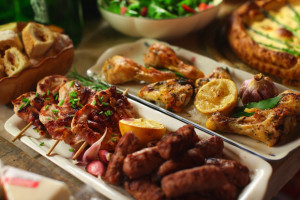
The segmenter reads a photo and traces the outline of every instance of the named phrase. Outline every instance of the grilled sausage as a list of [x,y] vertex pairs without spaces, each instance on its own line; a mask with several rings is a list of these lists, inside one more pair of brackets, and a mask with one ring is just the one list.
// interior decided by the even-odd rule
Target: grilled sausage
[[121,137],[117,145],[116,146],[115,151],[112,155],[108,165],[107,169],[103,178],[108,182],[116,185],[120,184],[123,178],[123,173],[122,169],[123,165],[123,162],[127,154],[134,152],[139,148],[140,144],[139,140],[138,139],[132,132],[128,132]]
[[213,136],[206,139],[202,139],[194,146],[199,149],[200,149],[202,153],[205,158],[214,157],[219,157],[222,155],[224,146],[223,140],[219,137],[217,136]]
[[157,144],[160,156],[166,160],[178,157],[179,155],[180,154],[188,150],[188,149],[193,147],[195,143],[199,142],[199,137],[197,136],[193,126],[191,125],[186,125],[176,130],[178,131],[169,134],[162,138]]
[[197,148],[192,148],[177,158],[175,159],[165,161],[159,168],[157,174],[160,177],[162,177],[171,173],[184,169],[190,168],[204,164],[204,157],[202,154],[201,150]]
[[221,168],[221,169],[226,176],[229,182],[240,188],[242,188],[246,186],[250,181],[249,173],[249,169],[245,166],[238,162],[233,160],[229,160],[218,158],[211,158],[207,160],[206,159],[206,164],[209,165],[215,165]]
[[124,185],[127,192],[137,200],[160,200],[164,199],[164,195],[160,187],[151,182],[149,178],[147,177],[145,177],[140,179],[134,180],[125,181]]
[[131,179],[138,178],[149,174],[158,168],[164,161],[165,160],[161,158],[157,147],[155,146],[156,147],[151,147],[145,148],[141,150],[128,155],[126,157],[124,161],[123,168],[124,173]]
[[[219,167],[206,165],[205,166],[197,167],[190,169],[183,170],[176,172],[164,177],[161,182],[162,189],[166,196],[170,198],[177,197],[181,196],[185,194],[197,192],[199,193],[214,190],[222,190],[224,196],[228,195],[236,196],[237,192],[235,187],[228,182],[225,176]],[[226,194],[231,193],[233,194]]]

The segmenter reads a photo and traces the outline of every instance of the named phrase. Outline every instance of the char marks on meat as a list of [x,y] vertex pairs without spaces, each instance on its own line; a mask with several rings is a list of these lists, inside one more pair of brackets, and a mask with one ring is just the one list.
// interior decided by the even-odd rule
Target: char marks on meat
[[87,143],[92,144],[101,138],[101,137],[107,128],[107,133],[102,143],[102,148],[111,151],[113,151],[121,135],[118,124],[120,119],[127,118],[131,118],[136,117],[132,106],[126,98],[115,89],[117,88],[113,86],[108,89],[100,91],[95,94],[83,108],[77,111],[72,121],[71,127],[71,131],[81,136]]
[[157,145],[160,156],[165,159],[170,159],[178,157],[179,155],[195,145],[195,143],[199,141],[199,137],[197,136],[193,126],[191,125],[185,125],[177,130],[176,132],[171,132],[173,133],[168,134],[159,141]]
[[120,184],[123,179],[124,176],[122,168],[123,168],[123,162],[127,154],[129,154],[134,152],[139,149],[140,143],[140,142],[136,136],[131,132],[126,132],[120,139],[117,145],[116,146],[115,150],[110,159],[107,169],[103,178],[108,182],[116,185]]

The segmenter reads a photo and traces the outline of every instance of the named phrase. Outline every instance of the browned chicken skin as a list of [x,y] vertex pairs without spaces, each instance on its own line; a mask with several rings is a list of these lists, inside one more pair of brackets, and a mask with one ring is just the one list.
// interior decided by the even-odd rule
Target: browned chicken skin
[[231,81],[231,77],[228,71],[225,69],[221,67],[218,67],[216,68],[209,74],[203,78],[200,78],[195,81],[195,87],[200,87],[212,80],[215,79],[230,79]]
[[189,103],[192,97],[194,92],[193,83],[191,80],[179,79],[169,79],[169,80],[157,82],[144,86],[138,93],[139,97],[163,107],[169,110],[176,112],[181,112],[185,106]]
[[122,84],[126,82],[133,81],[143,81],[152,83],[155,82],[161,81],[173,78],[177,77],[176,76],[173,72],[167,71],[160,71],[156,69],[151,67],[147,68],[137,63],[131,59],[122,56],[116,55],[109,59],[105,62],[102,68],[102,73],[110,84]]
[[271,109],[265,110],[261,110],[257,109],[251,117],[242,117],[236,118],[228,117],[224,116],[219,113],[215,113],[207,120],[206,124],[207,128],[215,131],[232,132],[239,134],[246,135],[253,138],[257,140],[265,143],[269,146],[273,146],[279,142],[282,139],[296,127],[297,123],[297,117],[299,122],[300,110],[300,93],[293,91],[286,91],[280,94],[284,95],[279,102],[278,105]]
[[197,67],[190,65],[186,64],[181,60],[179,59],[173,49],[161,43],[153,43],[148,49],[147,53],[145,55],[144,59],[145,65],[157,68],[166,68],[172,71],[178,72],[179,73],[186,78],[195,80],[204,76],[203,72],[198,69]]

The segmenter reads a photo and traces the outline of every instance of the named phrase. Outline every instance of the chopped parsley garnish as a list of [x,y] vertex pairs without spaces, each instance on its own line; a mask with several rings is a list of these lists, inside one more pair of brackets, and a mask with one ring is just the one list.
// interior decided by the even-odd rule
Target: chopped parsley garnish
[[118,141],[114,138],[112,138],[110,139],[114,142]]
[[45,100],[50,100],[50,98],[45,98]]
[[64,100],[61,100],[58,105],[58,106],[62,106],[64,102]]
[[70,94],[71,97],[76,98],[77,96],[77,92],[75,91],[71,91]]
[[45,145],[44,144],[44,142],[42,142],[38,145],[41,146]]
[[69,149],[70,152],[74,152],[76,150],[72,149]]
[[103,100],[103,96],[98,96],[99,101],[101,102]]
[[46,105],[44,109],[45,110],[47,110],[49,107],[49,105]]
[[37,91],[35,95],[37,98],[39,95]]
[[100,111],[99,114],[103,114],[103,111]]
[[106,102],[102,102],[102,105],[106,106],[110,105]]
[[111,116],[112,115],[112,111],[109,110],[104,113],[106,116]]
[[47,95],[51,94],[50,93],[49,89],[48,91],[47,89]]
[[96,101],[95,99],[92,103],[92,105],[96,105]]

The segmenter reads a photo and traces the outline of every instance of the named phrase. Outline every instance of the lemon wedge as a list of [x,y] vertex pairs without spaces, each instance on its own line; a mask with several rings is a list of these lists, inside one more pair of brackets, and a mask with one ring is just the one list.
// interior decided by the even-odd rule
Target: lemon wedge
[[225,115],[227,115],[232,112],[232,111],[236,105],[238,98],[238,90],[236,85],[232,80],[226,79],[214,79],[201,87],[196,95],[194,102],[196,109],[202,113],[207,114],[211,114],[215,112],[219,112]]
[[141,142],[144,145],[151,141],[160,139],[165,133],[167,128],[163,125],[153,120],[141,118],[129,118],[127,119],[123,119],[119,121],[119,126],[121,134],[123,135],[127,132],[132,131],[137,137]]

